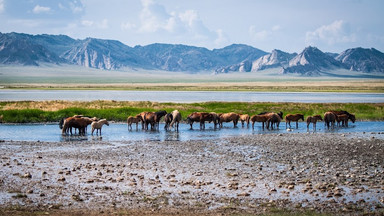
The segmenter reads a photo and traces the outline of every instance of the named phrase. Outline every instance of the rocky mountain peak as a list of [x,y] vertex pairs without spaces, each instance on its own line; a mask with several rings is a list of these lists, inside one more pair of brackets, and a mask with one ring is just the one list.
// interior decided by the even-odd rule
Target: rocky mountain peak
[[346,50],[336,57],[336,59],[346,65],[348,69],[355,71],[370,72],[384,72],[384,53],[381,52],[373,48],[367,49],[363,49],[365,48],[357,47],[359,48],[354,48]]

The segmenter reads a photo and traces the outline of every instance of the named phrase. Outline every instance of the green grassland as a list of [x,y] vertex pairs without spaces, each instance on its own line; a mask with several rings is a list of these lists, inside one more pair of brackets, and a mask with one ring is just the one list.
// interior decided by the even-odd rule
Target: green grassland
[[289,103],[258,103],[236,102],[216,102],[194,103],[187,104],[183,103],[167,103],[145,102],[128,102],[106,101],[78,102],[66,106],[66,101],[45,102],[31,102],[26,101],[22,102],[0,102],[0,115],[3,123],[19,123],[58,122],[61,118],[81,114],[87,116],[94,116],[100,118],[105,118],[111,121],[125,122],[128,116],[133,116],[143,111],[153,111],[164,110],[170,112],[176,109],[180,111],[185,120],[187,115],[193,112],[208,112],[225,113],[229,112],[244,113],[252,115],[267,111],[277,112],[281,111],[285,114],[292,113],[302,113],[306,116],[320,114],[320,115],[329,110],[346,110],[356,115],[357,120],[365,120],[384,121],[384,104],[370,103]]

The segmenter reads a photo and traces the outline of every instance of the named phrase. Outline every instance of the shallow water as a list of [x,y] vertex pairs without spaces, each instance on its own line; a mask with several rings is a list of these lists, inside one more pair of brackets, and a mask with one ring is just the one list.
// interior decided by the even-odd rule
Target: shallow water
[[[299,129],[295,129],[295,123],[290,124],[293,126],[292,131],[285,130],[285,122],[282,122],[279,130],[262,130],[261,123],[256,123],[254,131],[251,126],[242,128],[240,122],[237,128],[233,128],[233,123],[226,123],[222,129],[214,129],[212,124],[206,124],[206,130],[199,130],[199,124],[194,123],[194,129],[190,131],[190,126],[186,124],[180,124],[179,132],[172,131],[164,131],[164,124],[160,124],[160,131],[143,131],[140,124],[137,131],[133,125],[133,130],[129,132],[126,124],[115,123],[108,126],[103,126],[102,132],[102,136],[95,135],[91,136],[90,127],[88,127],[88,132],[86,136],[71,135],[63,136],[57,124],[0,124],[0,140],[28,141],[48,141],[52,142],[67,141],[89,141],[93,140],[114,141],[146,140],[169,141],[174,140],[178,141],[197,140],[203,140],[207,139],[211,140],[230,137],[242,136],[252,134],[287,133],[307,133],[306,123],[302,122],[299,123]],[[373,136],[372,133],[384,132],[384,122],[380,121],[378,122],[361,122],[349,123],[349,128],[337,128],[333,130],[325,130],[322,122],[317,123],[317,133],[359,133]],[[308,132],[313,132],[312,124]],[[381,136],[383,134],[377,134],[374,136]]]
[[237,102],[291,102],[314,103],[380,103],[384,102],[384,94],[380,93],[356,93],[300,92],[238,92],[192,91],[120,91],[98,90],[0,90],[0,101],[17,101],[32,100],[36,101],[51,100],[64,100],[79,101],[102,100],[131,101],[175,102],[184,103],[216,101]]

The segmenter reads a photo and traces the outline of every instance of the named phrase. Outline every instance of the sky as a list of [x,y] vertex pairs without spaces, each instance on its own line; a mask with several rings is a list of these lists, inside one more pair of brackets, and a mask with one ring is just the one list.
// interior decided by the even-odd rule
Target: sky
[[15,32],[31,34],[64,34],[76,39],[84,39],[88,37],[117,40],[129,46],[144,45],[159,43],[182,44],[203,47],[210,49],[222,48],[231,44],[246,44],[267,52],[278,49],[288,52],[301,52],[306,46],[315,46],[325,52],[332,52],[339,53],[349,48],[360,47],[369,48],[373,47],[384,53],[384,0],[378,0],[17,0],[0,0],[0,32],[4,33]]

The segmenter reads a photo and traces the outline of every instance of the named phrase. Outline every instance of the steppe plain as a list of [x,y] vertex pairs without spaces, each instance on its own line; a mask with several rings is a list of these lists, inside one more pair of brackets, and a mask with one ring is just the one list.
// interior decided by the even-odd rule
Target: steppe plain
[[[260,134],[212,140],[168,141],[130,141],[108,142],[102,140],[78,142],[51,142],[1,141],[0,174],[0,215],[208,215],[384,215],[384,141],[381,134],[367,133],[362,134],[346,133]],[[57,75],[43,76],[30,70],[16,77],[11,75],[12,71],[20,69],[11,68],[1,72],[1,87],[6,88],[47,89],[93,89],[162,90],[217,90],[278,91],[323,91],[384,92],[384,83],[382,79],[337,77],[315,78],[292,78],[272,76],[219,75],[189,75],[182,82],[177,75],[158,75],[138,74],[129,77],[121,71],[120,77],[115,74],[109,79],[98,70],[92,76],[73,73],[64,75],[55,69]],[[169,77],[174,77],[170,82],[164,81]]]

